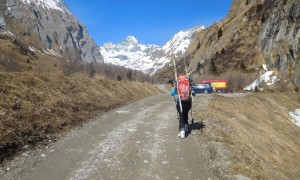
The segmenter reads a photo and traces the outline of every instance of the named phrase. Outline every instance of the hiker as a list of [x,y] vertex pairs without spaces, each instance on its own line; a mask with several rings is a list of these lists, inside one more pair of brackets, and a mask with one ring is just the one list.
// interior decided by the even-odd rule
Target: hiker
[[[178,136],[182,138],[185,138],[185,134],[188,130],[188,125],[189,127],[188,120],[188,114],[191,108],[192,102],[191,94],[193,96],[195,96],[195,94],[192,90],[192,88],[190,84],[190,79],[185,75],[180,75],[178,78],[178,82],[177,84],[172,90],[170,94],[172,95],[170,96],[175,96],[176,102],[176,107],[179,114],[179,131]],[[182,108],[182,113],[181,111],[180,104],[178,96],[178,93],[180,96]]]

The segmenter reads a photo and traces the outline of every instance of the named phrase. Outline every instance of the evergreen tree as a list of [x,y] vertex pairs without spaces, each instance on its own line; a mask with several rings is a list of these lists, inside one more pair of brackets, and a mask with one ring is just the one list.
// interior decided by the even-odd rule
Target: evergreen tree
[[217,67],[215,63],[215,59],[213,58],[210,63],[210,70],[211,74],[215,75],[219,74],[218,73]]
[[222,47],[221,54],[225,54],[225,49],[223,48]]
[[120,81],[122,80],[122,76],[118,74],[117,76],[117,80]]
[[199,71],[203,68],[201,63],[199,62],[198,62],[196,71],[199,72],[201,72]]
[[241,62],[240,67],[245,73],[246,71],[246,67],[244,63],[245,62]]
[[220,27],[218,31],[218,41],[223,34],[223,31],[221,27]]
[[131,82],[132,78],[132,71],[131,70],[127,73],[127,77],[129,81],[130,80]]

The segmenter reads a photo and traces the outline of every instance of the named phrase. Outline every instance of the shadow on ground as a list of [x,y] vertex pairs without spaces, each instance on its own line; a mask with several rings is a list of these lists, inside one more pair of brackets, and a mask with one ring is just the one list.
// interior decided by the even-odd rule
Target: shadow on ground
[[199,122],[193,122],[193,123],[189,125],[189,129],[186,135],[186,137],[190,134],[192,134],[190,133],[194,130],[199,130],[202,135],[202,131],[206,126],[203,122],[203,121]]

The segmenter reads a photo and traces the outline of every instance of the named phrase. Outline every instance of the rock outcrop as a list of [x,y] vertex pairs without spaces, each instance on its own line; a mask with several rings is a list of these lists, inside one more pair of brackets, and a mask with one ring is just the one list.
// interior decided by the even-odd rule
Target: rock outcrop
[[[198,33],[196,38],[188,50],[188,55],[191,59],[190,68],[202,72],[209,72],[215,70],[218,75],[228,71],[236,70],[248,73],[255,72],[265,63],[269,69],[274,71],[280,76],[291,81],[293,84],[300,84],[300,65],[299,61],[300,53],[300,0],[234,0],[227,16],[221,21]],[[215,69],[211,68],[212,64],[216,65]]]
[[94,41],[89,35],[84,25],[77,20],[60,0],[5,0],[0,2],[0,16],[4,17],[5,22],[8,29],[30,45],[41,51],[50,52],[55,55],[59,56],[63,56],[69,59],[73,59],[80,60],[84,62],[104,62],[98,47]]
[[258,46],[263,52],[266,58],[266,62],[269,67],[274,68],[278,70],[283,74],[292,77],[294,82],[300,83],[300,62],[299,64],[300,53],[300,0],[283,0],[274,2],[270,0],[266,0],[261,6],[270,6],[270,9],[266,10],[262,16],[261,22],[262,22],[258,36]]

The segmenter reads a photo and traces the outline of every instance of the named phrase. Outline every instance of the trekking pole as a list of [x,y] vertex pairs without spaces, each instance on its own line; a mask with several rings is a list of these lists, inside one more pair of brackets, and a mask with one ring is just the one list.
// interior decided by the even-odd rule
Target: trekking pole
[[192,96],[191,109],[191,116],[192,120],[191,123],[193,124],[194,123],[193,110],[193,98]]
[[178,99],[180,107],[180,113],[182,113],[182,105],[180,95],[178,88],[178,81],[177,72],[176,63],[174,58],[172,58],[174,67],[175,78],[177,86],[177,91]]
[[[191,95],[191,116],[192,120],[191,123],[193,124],[194,123],[193,110],[193,106],[194,98],[192,93]],[[190,74],[193,72],[191,71],[189,74]],[[192,89],[192,91],[193,91],[193,90]]]

